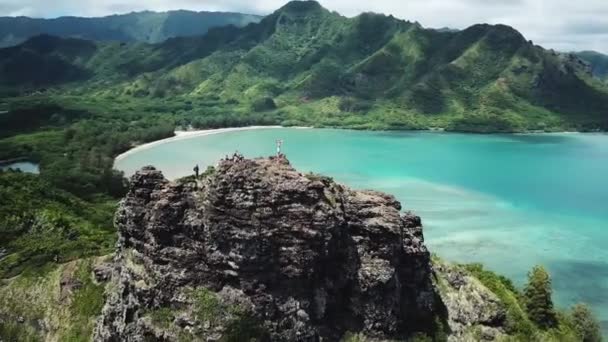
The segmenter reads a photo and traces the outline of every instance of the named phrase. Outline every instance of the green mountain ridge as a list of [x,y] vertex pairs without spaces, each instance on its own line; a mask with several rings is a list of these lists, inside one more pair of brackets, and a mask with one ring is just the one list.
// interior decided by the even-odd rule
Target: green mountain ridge
[[608,56],[598,52],[594,51],[583,51],[575,53],[579,58],[585,61],[590,65],[593,75],[605,81],[608,81]]
[[184,36],[193,36],[205,34],[210,28],[229,25],[244,26],[250,23],[259,21],[262,17],[254,15],[226,12],[199,12],[182,10],[160,12],[146,11],[102,17],[62,17],[51,19],[20,17],[0,17],[0,47],[7,47],[17,45],[34,36],[45,34],[67,37],[104,41],[138,42],[157,43],[173,37]]
[[89,42],[41,36],[9,49],[0,50],[0,86],[14,90],[16,86],[20,91],[52,86],[59,94],[71,94],[148,99],[154,101],[169,97],[175,100],[212,99],[217,106],[228,105],[244,113],[252,110],[275,110],[280,119],[291,123],[366,128],[420,128],[437,127],[456,130],[484,132],[501,131],[606,129],[608,125],[608,86],[593,77],[586,63],[572,54],[558,54],[534,45],[510,26],[479,24],[460,31],[439,31],[381,14],[365,13],[353,18],[347,18],[325,9],[313,1],[290,2],[256,24],[241,28],[232,27],[214,28],[204,36],[173,38],[159,44]]

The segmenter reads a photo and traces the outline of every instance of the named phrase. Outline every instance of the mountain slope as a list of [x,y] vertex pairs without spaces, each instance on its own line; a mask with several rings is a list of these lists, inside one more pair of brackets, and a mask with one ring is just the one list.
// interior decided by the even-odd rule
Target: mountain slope
[[54,19],[43,19],[23,17],[0,17],[0,47],[6,47],[16,45],[36,35],[46,34],[64,37],[74,37],[93,40],[106,41],[139,42],[157,43],[173,37],[186,36],[193,36],[205,34],[210,28],[231,25],[240,27],[260,20],[260,16],[237,13],[208,12],[181,11],[155,12],[148,11],[94,18],[70,17],[62,17]]
[[583,51],[581,52],[577,52],[576,55],[583,60],[590,64],[592,72],[595,76],[603,80],[608,80],[608,56],[594,51]]
[[[57,49],[31,49],[31,41],[10,50],[0,50],[0,84],[5,87],[27,87],[54,86],[54,91],[93,95],[97,97],[134,99],[150,101],[213,101],[215,107],[227,106],[240,113],[272,111],[285,123],[362,128],[421,128],[436,127],[464,131],[586,130],[608,128],[608,86],[592,77],[586,64],[574,55],[556,54],[534,45],[513,28],[502,25],[476,25],[461,31],[440,31],[425,29],[417,24],[378,14],[366,13],[354,18],[346,18],[325,9],[313,1],[290,2],[258,23],[242,28],[229,27],[212,29],[206,36],[177,38],[158,44],[95,43],[94,52],[83,48],[75,59],[66,43],[49,43]],[[32,55],[28,64],[33,65],[38,57],[40,66],[62,60],[66,72],[60,74],[79,76],[48,78],[46,84],[26,73],[16,73],[24,78],[10,84],[14,57],[27,52]]]

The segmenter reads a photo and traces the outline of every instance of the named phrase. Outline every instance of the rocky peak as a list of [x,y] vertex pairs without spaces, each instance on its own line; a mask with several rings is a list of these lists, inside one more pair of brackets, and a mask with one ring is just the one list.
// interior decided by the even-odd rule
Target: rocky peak
[[[303,29],[310,25],[313,22],[321,22],[330,12],[315,1],[291,1],[271,14],[265,17],[261,22],[262,26],[269,27],[274,31],[293,30],[298,30]],[[298,35],[294,38],[298,39],[305,38]],[[312,26],[318,29],[317,25],[313,24]]]
[[287,3],[276,12],[297,13],[307,13],[320,11],[324,9],[319,2],[310,0],[303,1],[291,1]]
[[237,340],[306,341],[338,341],[347,331],[361,333],[377,339],[404,339],[418,332],[429,333],[433,331],[443,306],[434,288],[429,253],[424,243],[420,218],[412,214],[400,214],[401,204],[392,196],[372,191],[355,191],[336,183],[331,178],[297,172],[285,158],[249,159],[236,155],[220,162],[214,173],[195,183],[175,183],[165,180],[160,172],[148,166],[133,176],[131,189],[120,205],[115,221],[120,235],[111,287],[95,336],[96,341],[133,340],[150,339],[176,341],[185,334],[190,338],[209,341],[228,340],[237,333]]

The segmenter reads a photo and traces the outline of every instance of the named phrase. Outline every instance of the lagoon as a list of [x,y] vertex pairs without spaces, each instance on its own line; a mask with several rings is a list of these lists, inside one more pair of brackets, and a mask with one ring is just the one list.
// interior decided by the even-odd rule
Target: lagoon
[[144,165],[156,165],[169,179],[188,175],[197,163],[203,170],[228,154],[238,151],[249,157],[267,156],[275,152],[275,139],[284,139],[284,151],[294,166],[303,172],[311,171],[324,174],[352,187],[381,190],[395,195],[402,203],[405,210],[412,210],[422,217],[427,244],[431,250],[445,259],[457,262],[479,262],[523,285],[528,270],[535,264],[544,264],[552,274],[556,301],[563,307],[581,301],[591,304],[602,322],[604,333],[608,331],[608,134],[477,135],[430,132],[367,132],[342,130],[281,128],[228,132],[173,141],[132,152],[116,161],[115,167],[129,175]]

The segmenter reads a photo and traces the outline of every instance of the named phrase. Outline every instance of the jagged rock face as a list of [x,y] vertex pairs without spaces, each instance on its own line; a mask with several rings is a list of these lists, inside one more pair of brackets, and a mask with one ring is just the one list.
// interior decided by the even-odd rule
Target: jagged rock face
[[392,196],[370,191],[353,191],[326,178],[298,173],[284,158],[250,160],[237,156],[220,162],[216,172],[197,185],[168,182],[160,172],[151,167],[145,168],[132,177],[132,187],[116,214],[116,225],[120,234],[113,278],[103,314],[95,331],[95,341],[178,340],[174,333],[156,328],[145,314],[160,307],[181,309],[173,322],[203,340],[222,340],[226,326],[194,323],[192,304],[184,288],[204,288],[214,292],[221,301],[247,308],[265,332],[264,339],[275,341],[338,341],[345,331],[360,332],[377,339],[401,339],[415,332],[431,330],[440,305],[433,287],[429,253],[424,245],[420,219],[412,214],[400,215],[401,206]]

